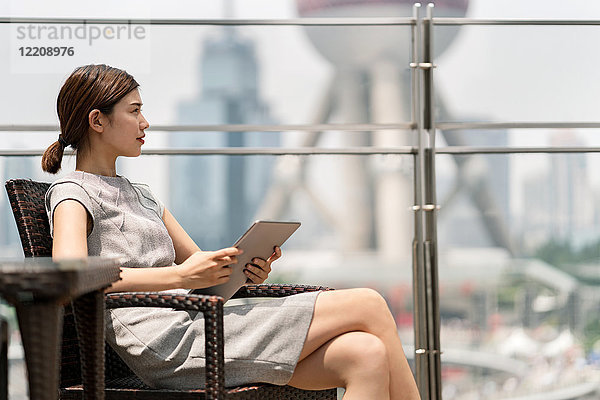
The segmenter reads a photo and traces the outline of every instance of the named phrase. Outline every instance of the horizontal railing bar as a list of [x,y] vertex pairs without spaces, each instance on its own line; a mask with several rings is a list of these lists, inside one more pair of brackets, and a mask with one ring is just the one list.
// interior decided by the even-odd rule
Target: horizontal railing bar
[[148,129],[154,131],[169,131],[173,132],[182,131],[203,131],[226,132],[270,132],[293,131],[366,131],[389,130],[409,130],[416,129],[416,124],[409,122],[403,122],[401,123],[379,124],[375,123],[371,124],[297,124],[275,125],[254,125],[242,124],[200,125],[153,125]]
[[[416,154],[418,148],[408,146],[389,148],[365,147],[333,148],[214,148],[178,148],[144,149],[141,155],[273,155],[277,156],[288,155],[389,155]],[[600,147],[495,147],[448,146],[436,148],[436,154],[450,154],[461,155],[484,154],[553,153],[600,153]],[[44,149],[30,149],[16,150],[0,150],[0,157],[15,156],[42,156]],[[66,150],[64,155],[73,155],[74,151]]]
[[[250,25],[279,25],[302,26],[316,25],[321,26],[336,25],[345,26],[360,25],[381,26],[390,25],[416,25],[415,19],[407,17],[332,17],[306,18],[270,19],[183,19],[103,18],[63,18],[33,17],[1,17],[0,24],[98,24],[102,25],[111,24],[160,25],[231,25],[235,26]],[[569,20],[547,19],[481,19],[436,17],[432,19],[434,25],[532,25],[596,26],[600,24],[600,20]]]
[[600,153],[600,147],[571,147],[567,146],[557,147],[483,147],[457,146],[450,146],[448,147],[440,147],[435,150],[437,154],[469,155],[478,154],[509,154],[532,153]]
[[19,17],[5,17],[0,19],[0,23],[9,24],[111,24],[115,25],[122,24],[149,25],[231,25],[235,26],[250,25],[277,25],[300,26],[357,26],[361,25],[376,26],[403,25],[415,25],[415,20],[411,18],[387,17],[354,17],[350,18],[334,17],[312,18],[268,19],[151,19],[135,18],[131,19],[99,18],[41,18]]
[[179,149],[167,149],[145,150],[141,153],[144,155],[374,155],[378,154],[382,155],[391,154],[415,154],[416,149],[410,146],[403,146],[401,147],[388,148],[362,147],[330,148],[201,148]]
[[[327,148],[309,148],[305,147],[297,148],[221,148],[178,148],[146,149],[142,150],[142,155],[274,155],[278,156],[287,155],[387,155],[416,154],[416,148],[409,146],[389,148],[365,147]],[[0,150],[0,156],[39,156],[43,154],[45,150],[39,149],[23,150]],[[66,150],[64,155],[72,155],[75,153],[71,150]]]
[[[184,132],[272,132],[295,131],[368,131],[391,130],[409,130],[416,129],[416,124],[409,122],[402,123],[378,124],[303,124],[269,125],[228,124],[210,125],[152,125],[147,131]],[[600,128],[600,122],[440,122],[436,124],[436,128],[442,130],[494,129],[537,129],[546,128],[550,129],[595,128]],[[56,125],[0,125],[0,131],[39,132],[51,131],[58,132],[60,128]]]
[[[270,132],[293,131],[367,131],[390,130],[410,130],[416,128],[416,124],[409,122],[389,124],[299,124],[277,125],[258,125],[236,124],[202,125],[151,125],[148,131],[157,131],[180,132],[186,131],[195,132]],[[55,125],[0,125],[0,131],[30,131],[37,132],[48,131],[59,132],[59,126]]]
[[595,26],[600,25],[600,20],[578,20],[536,19],[479,19],[461,18],[437,17],[432,19],[434,25],[527,25],[536,26],[541,25],[588,26]]
[[593,128],[600,128],[600,122],[439,122],[434,126],[438,129],[443,130],[457,130],[480,129],[539,129],[543,128],[554,129],[565,129],[582,128],[586,129]]

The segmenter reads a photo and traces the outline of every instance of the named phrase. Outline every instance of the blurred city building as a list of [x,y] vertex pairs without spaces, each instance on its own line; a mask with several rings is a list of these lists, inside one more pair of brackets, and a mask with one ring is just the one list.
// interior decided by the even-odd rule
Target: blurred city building
[[[596,237],[599,231],[599,214],[596,206],[598,198],[590,184],[589,169],[585,154],[558,154],[553,156],[547,168],[534,175],[525,181],[523,187],[524,208],[522,229],[524,242],[530,249],[534,249],[551,240],[559,242],[567,241],[578,248]],[[586,146],[574,132],[565,131],[553,134],[550,141],[552,146]]]
[[[252,219],[269,184],[272,160],[264,158],[253,158],[238,156],[181,156],[170,159],[170,203],[174,214],[202,249],[215,249],[232,245]],[[177,122],[183,124],[270,124],[269,108],[260,97],[260,74],[253,43],[237,33],[235,28],[224,27],[214,36],[204,42],[201,63],[199,67],[200,85],[197,98],[179,104]],[[279,145],[279,135],[275,133],[229,132],[178,132],[170,136],[169,145],[174,148],[257,147],[270,147]]]

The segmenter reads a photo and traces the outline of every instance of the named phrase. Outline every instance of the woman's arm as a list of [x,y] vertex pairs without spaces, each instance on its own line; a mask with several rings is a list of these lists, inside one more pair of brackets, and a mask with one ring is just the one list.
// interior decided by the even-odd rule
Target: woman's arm
[[[58,260],[63,259],[84,258],[88,257],[87,238],[87,233],[91,226],[87,211],[77,200],[64,200],[55,209],[53,217],[53,259]],[[122,279],[108,288],[106,292],[123,291],[148,291],[172,289],[179,287],[178,276],[171,268],[157,268],[152,270],[145,268],[123,268],[121,274]]]
[[58,260],[62,259],[85,258],[88,256],[87,240],[88,224],[92,225],[88,221],[88,213],[80,202],[73,200],[64,200],[57,205],[53,213],[53,246],[52,251],[53,259]]
[[[241,253],[237,248],[227,248],[212,252],[205,252],[193,251],[180,265],[157,268],[122,268],[121,280],[116,282],[106,290],[107,292],[130,291],[156,291],[180,288],[202,288],[224,283],[228,280],[231,272],[227,266],[237,261],[236,256]],[[53,216],[54,235],[53,248],[53,256],[55,260],[74,258],[84,258],[88,257],[87,240],[88,224],[90,224],[86,210],[80,203],[74,200],[64,200],[56,207]],[[191,251],[191,246],[189,242],[184,241],[179,243],[180,250]],[[188,238],[183,229],[179,227]]]
[[237,262],[237,256],[242,252],[235,248],[227,248],[215,251],[196,251],[180,265],[160,267],[153,267],[121,268],[121,279],[108,288],[106,292],[141,291],[158,291],[182,288],[187,289],[203,288],[213,286],[227,282],[232,271],[228,266]]

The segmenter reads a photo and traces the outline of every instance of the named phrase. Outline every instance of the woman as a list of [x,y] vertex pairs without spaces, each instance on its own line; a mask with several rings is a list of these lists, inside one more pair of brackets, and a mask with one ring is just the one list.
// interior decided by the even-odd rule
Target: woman
[[[91,256],[122,257],[124,261],[121,277],[108,291],[153,291],[209,287],[226,282],[240,250],[228,247],[217,251],[202,251],[186,233],[173,216],[145,185],[132,183],[116,173],[116,159],[120,156],[136,157],[140,155],[148,123],[141,111],[142,104],[136,80],[124,71],[104,65],[86,65],[76,69],[64,83],[56,102],[61,130],[58,140],[47,149],[42,160],[42,169],[55,174],[60,168],[64,148],[70,146],[76,149],[76,170],[53,184],[46,195],[46,206],[53,236],[53,257],[59,259]],[[230,386],[259,381],[289,385],[304,389],[346,388],[345,399],[418,399],[419,395],[399,340],[394,321],[382,297],[370,289],[351,289],[319,293],[309,293],[247,305],[225,307],[225,331],[226,385]],[[136,374],[150,386],[168,388],[194,388],[204,385],[204,343],[202,314],[157,309],[117,309],[106,313],[107,340]],[[267,260],[254,258],[244,269],[250,282],[261,283],[267,279],[273,262],[281,256],[280,248]]]

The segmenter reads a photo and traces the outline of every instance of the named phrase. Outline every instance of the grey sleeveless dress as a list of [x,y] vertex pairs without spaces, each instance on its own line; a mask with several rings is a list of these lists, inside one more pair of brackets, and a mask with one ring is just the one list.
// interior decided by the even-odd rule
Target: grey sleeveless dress
[[[71,199],[80,202],[92,217],[93,227],[88,236],[88,252],[90,256],[121,257],[125,259],[123,267],[160,267],[173,265],[175,257],[173,245],[162,219],[164,206],[152,193],[146,185],[132,183],[123,177],[109,177],[76,171],[53,183],[46,195],[46,206],[52,231],[54,209],[62,200]],[[204,323],[202,313],[143,308],[139,309],[122,309],[106,311],[106,339],[128,365],[147,385],[157,388],[189,389],[203,387],[205,382]],[[224,316],[226,386],[232,386],[253,382],[265,382],[282,385],[288,382],[298,361],[312,317],[317,293],[308,293],[289,297],[242,305],[226,306]]]

